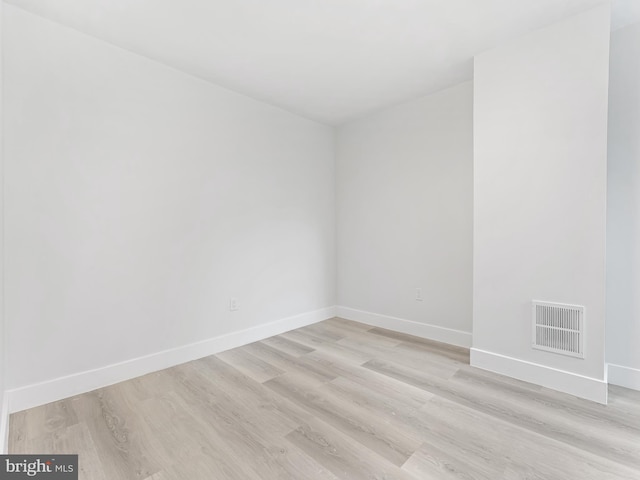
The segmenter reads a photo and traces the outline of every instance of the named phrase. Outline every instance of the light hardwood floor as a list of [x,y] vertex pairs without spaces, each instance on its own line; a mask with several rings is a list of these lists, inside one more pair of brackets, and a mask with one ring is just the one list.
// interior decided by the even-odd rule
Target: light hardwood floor
[[468,364],[468,351],[344,320],[332,319],[223,353],[44,406],[13,414],[10,420],[10,453],[78,453],[82,480],[151,480],[388,479],[425,480],[469,479],[514,480],[518,479],[571,480],[640,479],[640,392],[611,387],[608,407],[472,368]]

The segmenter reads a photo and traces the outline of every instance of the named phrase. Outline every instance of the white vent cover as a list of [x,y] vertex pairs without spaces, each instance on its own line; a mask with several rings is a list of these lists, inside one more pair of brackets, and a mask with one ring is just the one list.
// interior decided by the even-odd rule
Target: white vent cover
[[532,304],[533,316],[532,348],[576,357],[584,358],[584,328],[585,308],[580,306],[538,301],[533,300]]

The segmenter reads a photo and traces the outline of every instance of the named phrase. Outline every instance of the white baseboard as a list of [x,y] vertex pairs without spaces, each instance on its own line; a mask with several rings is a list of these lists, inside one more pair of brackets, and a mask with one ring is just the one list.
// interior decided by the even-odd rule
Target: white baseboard
[[470,362],[472,366],[549,388],[603,404],[607,404],[607,382],[561,370],[506,356],[473,348],[471,348]]
[[8,391],[8,411],[12,413],[66,398],[184,363],[237,347],[331,318],[335,316],[336,307],[329,307],[242,330],[187,345],[95,369],[78,373],[44,382],[30,385]]
[[0,413],[0,454],[7,454],[8,452],[9,421],[9,405],[8,396],[7,392],[0,392],[2,396],[2,403]]
[[336,307],[336,315],[342,318],[359,322],[374,326],[396,331],[440,342],[467,348],[471,347],[471,333],[423,323],[359,310],[342,306]]
[[636,369],[628,367],[612,364],[608,364],[608,383],[640,391],[640,369]]

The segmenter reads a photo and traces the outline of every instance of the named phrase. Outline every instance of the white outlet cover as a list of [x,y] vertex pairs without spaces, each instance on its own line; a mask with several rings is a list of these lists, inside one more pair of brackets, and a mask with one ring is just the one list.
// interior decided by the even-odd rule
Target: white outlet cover
[[239,310],[239,302],[237,298],[233,297],[231,297],[229,301],[229,310],[231,311],[235,311]]

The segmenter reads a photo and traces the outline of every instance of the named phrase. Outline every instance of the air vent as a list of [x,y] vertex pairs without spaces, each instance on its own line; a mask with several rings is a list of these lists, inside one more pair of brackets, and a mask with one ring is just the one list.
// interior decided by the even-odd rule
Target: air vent
[[580,306],[537,301],[533,301],[533,327],[532,344],[533,348],[576,357],[584,358],[584,328],[585,308]]

